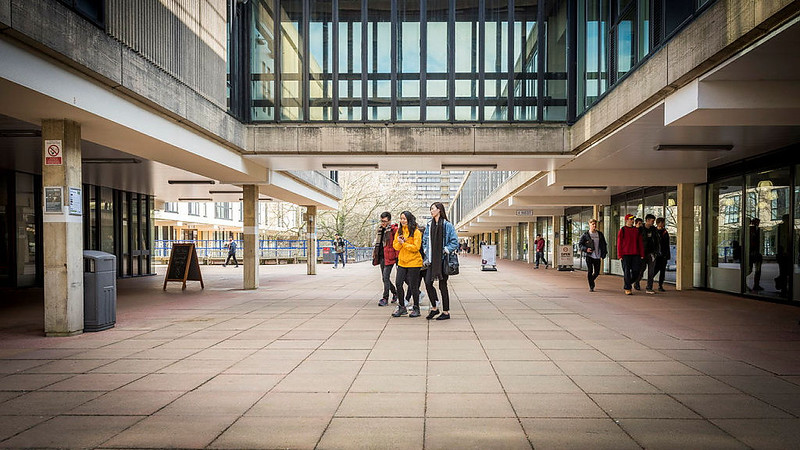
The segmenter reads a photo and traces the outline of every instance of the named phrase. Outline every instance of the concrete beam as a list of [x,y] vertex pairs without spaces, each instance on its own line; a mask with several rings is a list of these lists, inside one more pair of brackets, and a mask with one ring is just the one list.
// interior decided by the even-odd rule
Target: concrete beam
[[628,186],[676,186],[682,183],[691,183],[698,184],[706,182],[707,172],[706,167],[700,168],[671,169],[664,170],[660,169],[612,170],[570,170],[566,169],[550,171],[547,176],[547,186],[607,186],[611,185]]
[[545,206],[589,206],[597,204],[610,204],[610,195],[576,195],[554,196],[512,196],[507,201],[507,206],[520,207]]
[[796,80],[742,81],[704,81],[694,80],[665,99],[665,126],[800,126],[800,106],[796,99],[800,97],[800,84]]
[[496,207],[489,210],[488,215],[491,217],[518,217],[522,222],[532,220],[539,216],[554,216],[563,215],[564,211],[564,208],[558,207],[542,207],[522,208],[510,207],[506,205],[499,205]]

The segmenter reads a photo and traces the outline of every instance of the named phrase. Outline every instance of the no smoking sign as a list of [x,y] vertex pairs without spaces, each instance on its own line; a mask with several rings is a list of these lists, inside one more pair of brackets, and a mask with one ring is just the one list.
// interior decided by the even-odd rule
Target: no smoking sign
[[44,157],[45,159],[45,165],[63,165],[62,148],[62,140],[46,140],[44,145],[45,151]]

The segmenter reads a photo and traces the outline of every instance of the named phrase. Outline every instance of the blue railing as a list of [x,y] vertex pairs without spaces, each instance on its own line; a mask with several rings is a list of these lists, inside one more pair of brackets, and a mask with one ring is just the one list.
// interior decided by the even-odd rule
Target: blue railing
[[[155,240],[153,255],[157,261],[165,262],[169,259],[172,245],[176,243],[194,243],[200,263],[208,264],[224,261],[228,253],[227,240]],[[294,262],[306,261],[307,256],[307,240],[287,240],[261,239],[258,244],[259,257],[261,261]],[[355,247],[349,241],[345,240],[346,244],[346,256],[348,262],[361,262],[372,259],[372,247]],[[328,258],[324,258],[324,248],[329,247],[331,252],[333,251],[333,240],[317,240],[316,257],[328,263]],[[236,240],[237,248],[236,253],[238,259],[243,257],[243,240]],[[334,262],[332,252],[329,262]]]

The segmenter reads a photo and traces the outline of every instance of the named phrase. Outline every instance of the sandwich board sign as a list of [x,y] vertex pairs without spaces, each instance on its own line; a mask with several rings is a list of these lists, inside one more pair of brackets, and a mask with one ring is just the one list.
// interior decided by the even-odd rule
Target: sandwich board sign
[[481,271],[496,271],[496,245],[481,245]]
[[166,290],[167,282],[182,282],[182,290],[186,289],[186,280],[200,281],[201,289],[205,289],[201,274],[197,255],[194,243],[175,243],[172,247],[167,271],[164,282],[163,290]]

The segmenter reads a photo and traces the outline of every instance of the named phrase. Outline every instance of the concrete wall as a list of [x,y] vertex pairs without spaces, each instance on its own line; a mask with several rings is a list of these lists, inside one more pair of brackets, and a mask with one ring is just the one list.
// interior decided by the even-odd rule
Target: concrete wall
[[596,104],[570,128],[570,149],[575,152],[582,150],[657,103],[673,92],[767,34],[788,19],[798,14],[800,3],[789,0],[719,0],[659,50]]
[[294,126],[258,125],[251,128],[250,149],[257,153],[288,154],[334,154],[338,153],[371,154],[433,154],[440,153],[469,155],[478,154],[555,153],[560,154],[567,151],[567,127],[563,125],[537,124],[533,125],[483,125],[479,127],[468,125],[433,125],[429,126],[409,125],[354,125],[332,124]]
[[[172,28],[137,29],[140,35],[152,35],[150,40],[174,44],[173,58],[180,63],[176,66],[162,67],[157,63],[159,56],[146,56],[143,52],[158,52],[147,46],[140,51],[116,39],[55,0],[0,0],[0,22],[4,21],[4,10],[10,3],[11,13],[10,26],[1,33],[19,40],[122,93],[144,103],[169,116],[224,144],[244,149],[247,137],[246,127],[227,114],[225,104],[225,77],[224,52],[225,32],[225,2],[221,0],[188,1],[179,5],[175,2],[142,2],[149,4],[173,4],[176,11],[184,10],[193,12],[174,18]],[[153,21],[153,17],[143,17],[138,10],[127,18],[126,25],[143,27]],[[202,15],[202,20],[209,20],[211,25],[192,31],[184,22],[197,22]],[[109,8],[115,5],[141,3],[130,0],[109,0]],[[178,43],[171,33],[183,29]],[[159,13],[167,17],[168,8]],[[109,30],[114,28],[109,17]],[[198,31],[198,36],[192,37],[194,31]]]
[[316,171],[285,171],[285,173],[307,184],[311,187],[320,191],[326,193],[335,198],[340,199],[342,195],[342,190],[340,186],[324,175]]
[[4,29],[10,26],[11,18],[11,0],[0,0],[0,30]]

